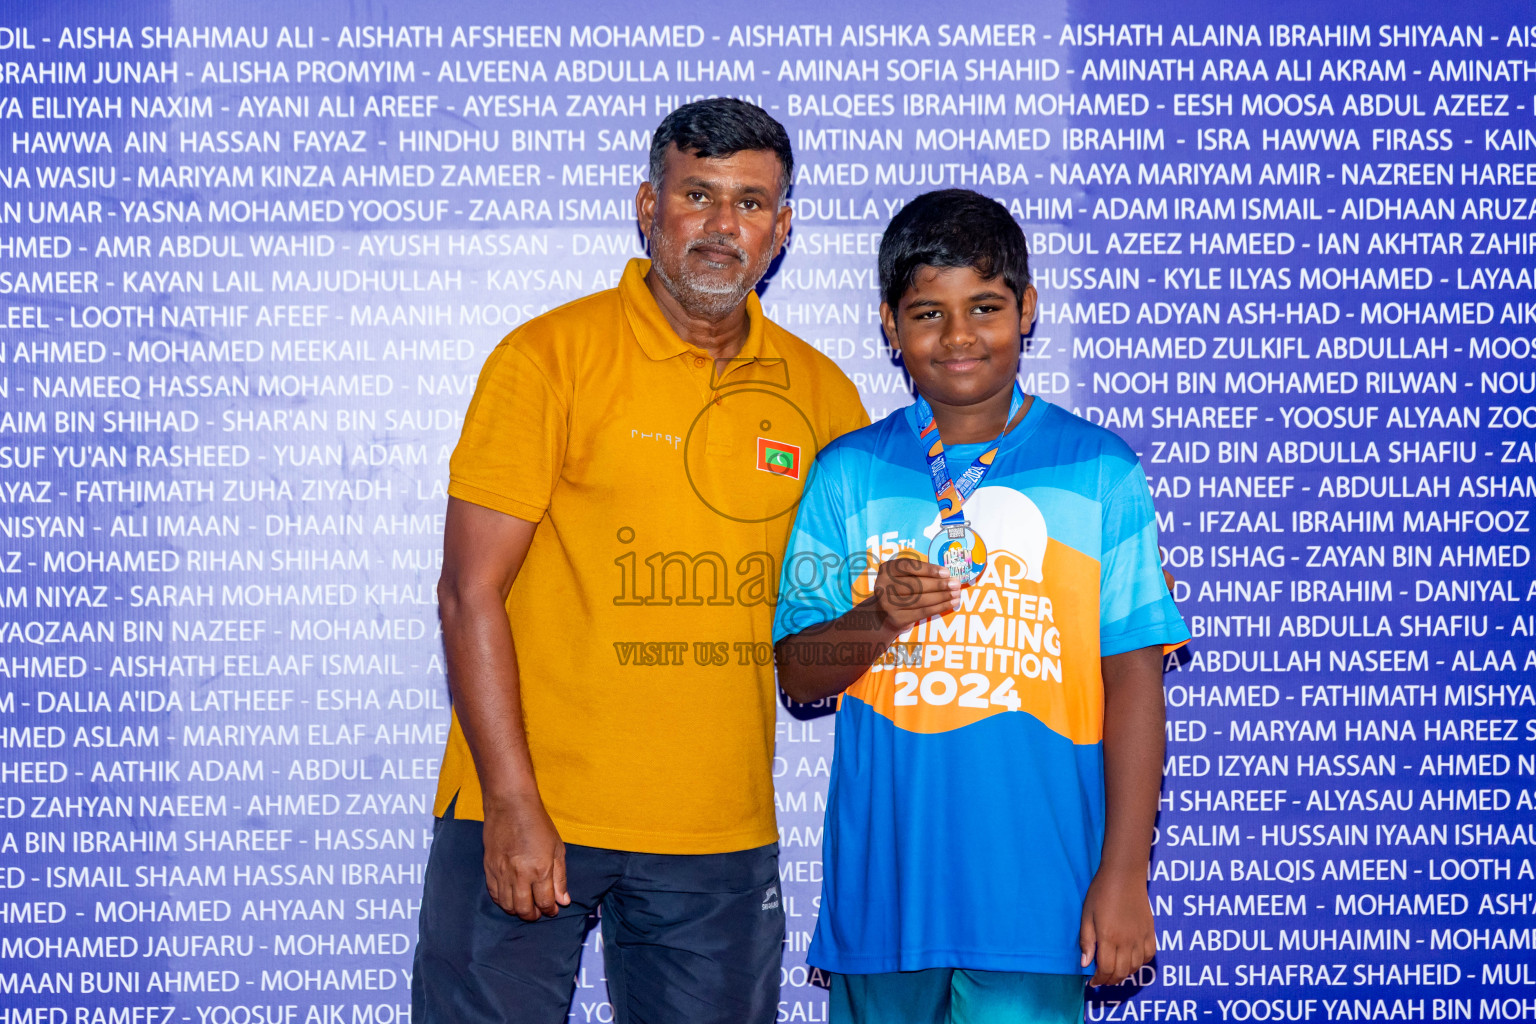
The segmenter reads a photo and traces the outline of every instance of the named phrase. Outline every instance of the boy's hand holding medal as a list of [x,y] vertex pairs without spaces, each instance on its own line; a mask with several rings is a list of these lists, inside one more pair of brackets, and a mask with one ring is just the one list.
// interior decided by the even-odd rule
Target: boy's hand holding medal
[[928,563],[918,556],[899,557],[883,562],[880,566],[871,597],[867,599],[885,627],[898,635],[906,632],[917,623],[937,615],[943,615],[960,608],[963,581],[950,575],[944,566]]

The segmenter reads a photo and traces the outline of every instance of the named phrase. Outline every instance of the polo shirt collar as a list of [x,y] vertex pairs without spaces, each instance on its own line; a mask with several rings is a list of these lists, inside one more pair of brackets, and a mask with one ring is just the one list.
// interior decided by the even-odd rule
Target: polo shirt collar
[[[680,338],[664,316],[644,280],[652,261],[642,258],[631,258],[619,283],[618,289],[631,331],[642,350],[653,360],[661,360],[681,355],[698,355],[700,351]],[[746,360],[777,358],[778,353],[767,336],[764,315],[757,295],[754,290],[747,295],[749,334],[735,359]]]

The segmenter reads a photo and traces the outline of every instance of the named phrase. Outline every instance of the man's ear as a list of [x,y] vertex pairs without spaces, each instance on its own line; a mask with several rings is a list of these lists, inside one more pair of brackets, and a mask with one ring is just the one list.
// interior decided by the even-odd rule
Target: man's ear
[[639,228],[649,242],[654,221],[657,199],[657,195],[650,181],[643,181],[638,187],[635,199],[636,214]]
[[775,238],[774,259],[782,253],[792,226],[792,208],[788,202],[783,202],[775,216]]

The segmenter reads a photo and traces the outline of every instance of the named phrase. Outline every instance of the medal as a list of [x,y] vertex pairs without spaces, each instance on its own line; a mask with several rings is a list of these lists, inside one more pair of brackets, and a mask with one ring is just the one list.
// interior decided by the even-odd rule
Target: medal
[[[941,518],[941,529],[931,543],[928,555],[930,563],[944,566],[950,576],[968,584],[981,576],[987,565],[987,547],[963,513],[964,502],[979,486],[997,456],[1002,435],[977,457],[957,481],[952,480],[948,471],[944,450],[929,403],[920,394],[915,404],[920,440],[928,444],[925,454]],[[1004,431],[1017,415],[1025,400],[1022,388],[1015,382]]]
[[986,567],[987,550],[983,541],[967,521],[962,521],[956,524],[943,526],[930,545],[928,556],[930,563],[944,566],[951,578],[956,578],[968,583],[979,577]]

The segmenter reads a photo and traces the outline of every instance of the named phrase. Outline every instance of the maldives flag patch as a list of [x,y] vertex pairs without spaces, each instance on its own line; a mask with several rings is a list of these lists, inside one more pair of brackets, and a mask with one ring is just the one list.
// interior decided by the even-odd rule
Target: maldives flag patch
[[757,440],[757,469],[777,475],[797,479],[801,479],[801,447],[760,437]]

